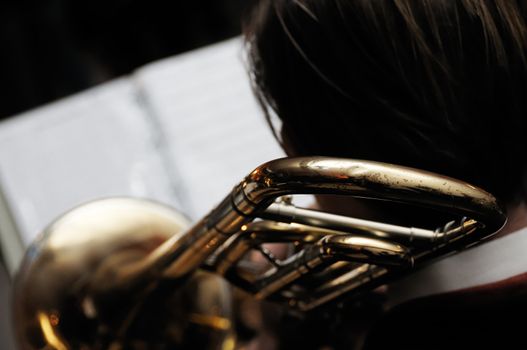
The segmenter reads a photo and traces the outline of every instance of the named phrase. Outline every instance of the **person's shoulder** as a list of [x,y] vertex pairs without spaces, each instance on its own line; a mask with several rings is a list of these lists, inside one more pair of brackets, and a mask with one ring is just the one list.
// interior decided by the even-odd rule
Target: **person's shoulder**
[[517,321],[524,318],[527,311],[527,272],[500,281],[462,290],[414,299],[398,305],[386,313],[373,327],[366,338],[365,349],[401,348],[406,349],[456,348],[495,347],[527,348],[527,339],[524,335],[524,328],[522,323]]

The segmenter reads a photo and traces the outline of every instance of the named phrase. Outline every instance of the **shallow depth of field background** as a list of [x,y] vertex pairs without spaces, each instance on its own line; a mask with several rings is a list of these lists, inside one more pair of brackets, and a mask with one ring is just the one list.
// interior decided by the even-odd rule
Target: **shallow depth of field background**
[[[0,121],[27,110],[83,90],[116,77],[127,74],[147,63],[219,41],[239,34],[242,15],[250,1],[244,0],[193,0],[189,1],[133,0],[50,0],[33,1],[24,0],[0,0]],[[14,346],[10,331],[9,306],[9,287],[10,283],[0,256],[0,349],[13,350]]]
[[0,120],[20,112],[84,89],[117,76],[125,74],[146,63],[212,43],[239,34],[242,13],[250,0],[193,0],[189,1],[133,0],[50,0],[33,1],[24,0],[0,0]]

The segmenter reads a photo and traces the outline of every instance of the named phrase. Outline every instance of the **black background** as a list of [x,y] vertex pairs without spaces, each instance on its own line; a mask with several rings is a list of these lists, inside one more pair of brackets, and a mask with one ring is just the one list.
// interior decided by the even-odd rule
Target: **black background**
[[117,76],[125,74],[146,63],[218,41],[239,34],[241,17],[248,0],[210,0],[168,1],[152,0],[148,1],[134,0],[0,0],[0,120],[20,112],[84,89]]

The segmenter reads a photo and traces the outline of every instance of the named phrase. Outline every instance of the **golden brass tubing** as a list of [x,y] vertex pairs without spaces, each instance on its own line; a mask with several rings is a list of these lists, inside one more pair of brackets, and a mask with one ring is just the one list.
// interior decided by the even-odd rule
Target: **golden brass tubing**
[[250,214],[249,208],[265,201],[272,197],[291,194],[347,194],[355,197],[388,200],[439,209],[475,219],[485,224],[485,231],[493,232],[498,230],[505,224],[506,216],[495,197],[481,189],[462,181],[416,169],[376,162],[325,157],[300,157],[279,159],[261,165],[247,176],[233,197],[234,205],[239,212]]
[[389,268],[382,266],[367,264],[362,264],[337,278],[330,280],[311,292],[307,299],[300,300],[292,305],[302,311],[308,311],[334,300],[344,295],[353,296],[348,293],[359,290],[368,290],[373,284],[378,285],[384,282],[383,277],[388,276]]
[[[349,272],[320,276],[331,280],[307,292],[299,302],[300,308],[312,308],[350,291],[379,283],[399,272],[396,267],[410,266],[414,260],[419,263],[437,255],[477,243],[500,229],[506,223],[506,217],[497,200],[490,194],[465,182],[413,169],[375,162],[322,157],[279,159],[263,164],[250,173],[223,201],[204,218],[188,229],[185,218],[168,207],[146,201],[120,198],[101,200],[78,207],[55,221],[29,249],[15,282],[14,302],[15,328],[19,345],[25,349],[63,346],[72,349],[119,348],[123,349],[174,348],[189,341],[200,343],[193,348],[217,348],[218,344],[233,344],[234,335],[228,298],[228,289],[219,277],[205,273],[199,269],[221,254],[232,254],[224,270],[243,253],[245,241],[237,236],[254,220],[271,214],[264,212],[278,196],[293,194],[330,194],[392,201],[442,210],[468,219],[435,232],[436,242],[424,250],[421,245],[410,248],[378,238],[377,228],[385,228],[388,236],[403,238],[422,236],[429,241],[430,232],[397,230],[393,227],[353,221],[373,237],[359,237],[355,234],[342,234],[343,229],[335,229],[339,234],[330,234],[327,227],[299,229],[299,223],[313,223],[313,212],[301,211],[307,218],[298,219],[298,209],[288,229],[267,235],[273,240],[303,239],[307,247],[257,278],[253,289],[260,298],[282,291],[310,271],[315,271],[341,260],[365,263]],[[316,214],[318,219],[335,224],[335,216]],[[314,232],[313,245],[309,237],[299,233],[304,230]],[[267,242],[263,230],[258,243]],[[208,337],[199,332],[204,326],[208,329]],[[309,287],[294,283],[295,287]]]
[[[326,282],[312,292],[307,300],[302,300],[295,303],[295,307],[303,311],[308,311],[320,305],[327,303],[344,295],[351,296],[351,292],[360,289],[369,289],[387,281],[380,278],[387,276],[391,267],[369,264],[364,264],[360,266],[346,271],[340,276]],[[438,233],[442,238],[443,243],[439,244],[433,249],[416,248],[412,249],[412,256],[416,265],[423,265],[441,249],[470,234],[480,225],[476,220],[467,220],[458,225],[451,223],[447,224],[444,230]]]
[[340,260],[358,262],[372,262],[384,266],[412,267],[413,263],[413,259],[408,249],[403,246],[382,240],[363,237],[359,237],[352,235],[339,235],[335,236],[327,236],[314,245],[307,248],[290,258],[290,262],[284,266],[278,268],[276,272],[269,276],[261,279],[256,283],[256,297],[262,299],[267,297],[279,291],[309,272],[321,266],[326,266]]
[[227,271],[243,257],[249,250],[262,243],[314,243],[326,236],[331,235],[343,235],[347,233],[345,232],[327,229],[312,226],[293,223],[289,224],[273,221],[264,220],[251,223],[242,227],[242,230],[231,239],[225,242],[224,247],[220,247],[220,251],[214,258],[211,269],[221,275],[225,275]]

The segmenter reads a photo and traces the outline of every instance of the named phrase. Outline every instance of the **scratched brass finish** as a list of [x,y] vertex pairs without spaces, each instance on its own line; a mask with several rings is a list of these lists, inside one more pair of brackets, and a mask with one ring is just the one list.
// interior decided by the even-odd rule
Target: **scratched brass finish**
[[[228,287],[220,276],[260,298],[286,303],[293,309],[307,311],[343,296],[353,295],[387,282],[440,255],[478,243],[500,229],[506,221],[504,212],[492,195],[467,183],[414,169],[374,162],[319,157],[278,159],[262,165],[249,174],[219,205],[200,221],[188,228],[184,219],[176,212],[164,206],[145,201],[129,199],[107,199],[82,206],[66,214],[47,229],[42,238],[29,249],[16,282],[15,299],[16,330],[20,346],[25,349],[149,349],[196,348],[229,349],[234,347],[235,337],[230,312]],[[453,214],[453,221],[433,223],[437,229],[407,227],[341,216],[293,206],[285,196],[292,194],[333,194],[392,201],[433,208]],[[284,256],[276,256],[266,248],[266,243],[280,243],[288,249]],[[247,258],[255,250],[263,257],[263,263]]]

